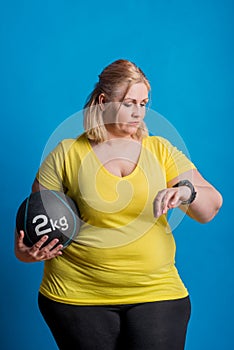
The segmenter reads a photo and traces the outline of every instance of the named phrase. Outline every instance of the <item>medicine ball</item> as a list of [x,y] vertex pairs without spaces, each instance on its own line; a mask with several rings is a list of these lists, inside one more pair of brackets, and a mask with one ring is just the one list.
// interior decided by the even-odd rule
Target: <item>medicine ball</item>
[[43,190],[31,194],[30,196],[25,199],[19,207],[16,217],[16,227],[18,234],[22,229],[24,232],[24,243],[29,247],[33,245],[45,235],[48,235],[49,237],[42,247],[46,245],[55,238],[59,239],[57,245],[61,244],[66,247],[75,239],[78,234],[80,226],[80,222],[78,210],[74,201],[68,196],[61,192],[50,190]]

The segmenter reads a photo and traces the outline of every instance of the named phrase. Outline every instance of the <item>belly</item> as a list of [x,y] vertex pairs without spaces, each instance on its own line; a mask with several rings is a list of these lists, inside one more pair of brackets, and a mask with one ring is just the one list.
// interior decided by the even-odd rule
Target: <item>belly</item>
[[75,242],[65,249],[62,256],[46,262],[43,280],[41,287],[41,292],[53,299],[74,304],[83,304],[90,305],[97,304],[141,302],[160,299],[182,297],[187,293],[179,277],[174,265],[175,245],[172,234],[168,234],[164,232],[156,232],[152,230],[134,242],[124,246],[116,248],[96,248],[79,244]]
[[166,272],[174,263],[175,251],[175,242],[172,234],[158,231],[152,230],[139,239],[122,247],[107,249],[89,247],[75,243],[66,249],[64,253],[64,258],[67,258],[70,262],[70,264],[74,264],[74,269],[78,268],[79,273],[82,269],[86,275],[93,279],[101,279],[108,280],[109,276],[113,276],[113,274],[122,276],[125,275],[129,278],[136,279],[151,275],[155,275]]

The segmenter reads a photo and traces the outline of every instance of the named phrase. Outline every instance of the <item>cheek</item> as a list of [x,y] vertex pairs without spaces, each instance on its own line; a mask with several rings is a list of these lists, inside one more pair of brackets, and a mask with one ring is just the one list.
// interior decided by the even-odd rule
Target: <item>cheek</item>
[[127,118],[126,114],[121,113],[123,114],[118,114],[116,120],[116,122],[122,123],[121,122],[123,123],[126,122],[128,118]]
[[105,124],[111,124],[116,122],[117,118],[117,112],[115,108],[109,108],[111,107],[107,108],[103,114],[103,120]]
[[117,122],[125,122],[129,121],[129,117],[130,117],[132,113],[131,108],[125,109],[123,108],[122,110],[121,108],[117,114],[116,119]]
[[138,110],[134,109],[134,107],[135,106],[126,108],[123,106],[119,111],[117,115],[117,121],[120,122],[126,122],[130,120],[133,115],[136,115],[142,119],[144,119],[146,113],[146,109],[142,107],[137,109]]

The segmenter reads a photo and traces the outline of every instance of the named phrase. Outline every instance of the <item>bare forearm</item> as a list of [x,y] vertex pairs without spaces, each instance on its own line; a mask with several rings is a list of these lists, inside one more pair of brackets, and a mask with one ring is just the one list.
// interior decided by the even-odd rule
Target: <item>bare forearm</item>
[[[166,213],[168,209],[179,207],[188,215],[195,220],[201,223],[205,223],[211,221],[213,217],[217,214],[222,204],[222,196],[210,183],[203,178],[199,172],[196,170],[190,170],[173,179],[167,183],[168,187],[158,193],[154,201],[154,211],[155,217],[159,217],[161,215]],[[193,191],[187,184],[180,184],[184,180],[191,183],[196,193],[195,201],[193,197]],[[181,203],[187,202],[192,204],[185,205]]]
[[[222,197],[218,191],[214,188],[211,186],[195,186],[195,189],[197,193],[195,201],[188,206],[187,214],[192,218],[201,223],[205,223],[211,221],[213,217],[217,214],[222,204]],[[186,209],[181,206],[181,209]]]

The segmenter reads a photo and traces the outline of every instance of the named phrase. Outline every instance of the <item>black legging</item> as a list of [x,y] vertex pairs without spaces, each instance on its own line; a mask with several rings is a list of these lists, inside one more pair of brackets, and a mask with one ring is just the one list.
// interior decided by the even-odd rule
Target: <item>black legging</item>
[[137,304],[123,305],[91,306],[77,306],[60,303],[50,300],[39,293],[39,307],[42,314],[51,331],[60,350],[183,350],[184,348],[187,326],[190,315],[190,301],[189,297],[181,299],[166,301],[161,301]]

